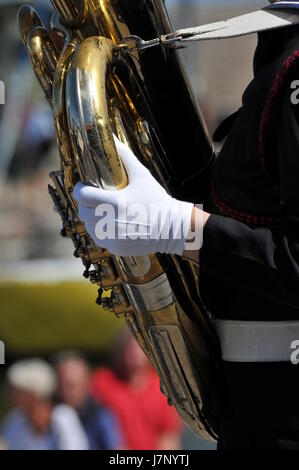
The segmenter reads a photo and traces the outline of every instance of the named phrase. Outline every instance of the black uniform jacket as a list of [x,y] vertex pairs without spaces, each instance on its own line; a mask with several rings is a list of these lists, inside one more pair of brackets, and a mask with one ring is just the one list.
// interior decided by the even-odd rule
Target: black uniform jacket
[[[200,284],[203,300],[216,318],[252,320],[299,320],[299,93],[295,91],[299,86],[299,26],[260,33],[254,60],[254,78],[245,91],[242,100],[242,107],[230,121],[234,121],[215,165],[211,196],[204,208],[212,214],[204,231],[203,247],[200,254],[201,275]],[[223,417],[220,446],[226,448],[269,448],[294,446],[299,438],[299,428],[296,416],[299,412],[299,367],[288,363],[256,364],[224,363],[224,370],[228,402]]]

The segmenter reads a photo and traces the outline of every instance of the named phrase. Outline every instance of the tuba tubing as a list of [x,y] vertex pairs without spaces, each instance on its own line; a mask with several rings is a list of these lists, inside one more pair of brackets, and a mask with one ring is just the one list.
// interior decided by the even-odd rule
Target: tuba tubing
[[[116,257],[96,246],[80,220],[72,194],[74,185],[79,181],[114,191],[124,189],[128,183],[127,173],[117,154],[112,132],[133,149],[138,157],[173,196],[194,200],[205,196],[194,196],[209,173],[213,158],[213,151],[200,112],[196,106],[177,51],[170,47],[128,56],[117,45],[124,37],[134,34],[144,37],[168,33],[172,30],[161,0],[91,0],[87,1],[51,0],[55,8],[51,31],[47,32],[32,8],[22,7],[19,14],[20,33],[34,69],[53,111],[60,154],[60,170],[50,174],[54,186],[49,186],[49,192],[63,222],[62,235],[71,238],[75,248],[74,255],[81,259],[85,268],[84,276],[99,287],[98,303],[118,317],[124,317],[128,326],[159,375],[163,392],[182,418],[198,435],[207,440],[216,440],[218,423],[220,346],[209,315],[202,303],[199,290],[198,269],[190,262],[175,256],[154,254],[143,257]],[[62,48],[55,42],[55,34],[65,38]],[[184,119],[186,137],[178,116],[183,113]],[[103,290],[111,291],[111,296],[102,298]],[[200,157],[194,162],[194,153]]]

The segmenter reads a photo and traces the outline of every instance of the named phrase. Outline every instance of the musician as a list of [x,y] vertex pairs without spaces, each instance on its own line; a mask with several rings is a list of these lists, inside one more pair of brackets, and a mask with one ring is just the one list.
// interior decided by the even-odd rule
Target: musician
[[[297,90],[299,83],[299,25],[260,33],[254,59],[254,78],[243,93],[242,108],[221,125],[214,136],[219,140],[227,137],[216,162],[211,185],[211,194],[202,209],[171,198],[125,145],[116,140],[117,150],[128,172],[129,184],[125,189],[114,192],[78,184],[73,192],[79,204],[79,214],[96,243],[118,256],[145,255],[156,252],[184,255],[200,263],[200,287],[203,300],[220,324],[219,335],[231,339],[231,344],[223,342],[223,371],[227,404],[222,413],[218,448],[223,449],[299,449],[299,367],[291,363],[292,341],[299,340],[299,196],[299,103]],[[202,248],[194,250],[188,247],[196,234],[203,232]],[[103,221],[115,231],[116,237],[103,237]],[[291,325],[291,331],[287,351],[279,344],[284,342]],[[103,203],[114,209],[104,215]],[[287,2],[288,6],[296,8],[299,2]],[[233,350],[235,340],[239,341],[239,350]]]

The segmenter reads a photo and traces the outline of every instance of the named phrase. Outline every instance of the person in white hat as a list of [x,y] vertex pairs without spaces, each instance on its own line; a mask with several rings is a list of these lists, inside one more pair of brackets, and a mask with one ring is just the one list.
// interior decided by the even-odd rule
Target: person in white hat
[[55,372],[49,364],[39,359],[28,359],[16,363],[10,367],[7,373],[7,380],[12,392],[12,396],[14,403],[14,409],[7,417],[2,428],[1,436],[8,450],[88,450],[88,440],[75,411],[67,405],[55,405],[53,398],[56,388],[56,379]]

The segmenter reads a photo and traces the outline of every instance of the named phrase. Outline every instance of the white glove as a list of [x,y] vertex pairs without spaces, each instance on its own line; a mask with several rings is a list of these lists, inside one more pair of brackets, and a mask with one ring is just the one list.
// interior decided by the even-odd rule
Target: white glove
[[161,185],[156,181],[147,168],[143,166],[128,147],[115,138],[116,147],[119,155],[123,162],[128,174],[129,183],[127,187],[121,190],[109,191],[78,183],[74,189],[74,198],[78,201],[79,217],[84,223],[88,232],[97,245],[108,250],[111,254],[121,256],[144,256],[156,252],[182,255],[185,248],[185,242],[190,232],[193,204],[179,201],[171,197]]

